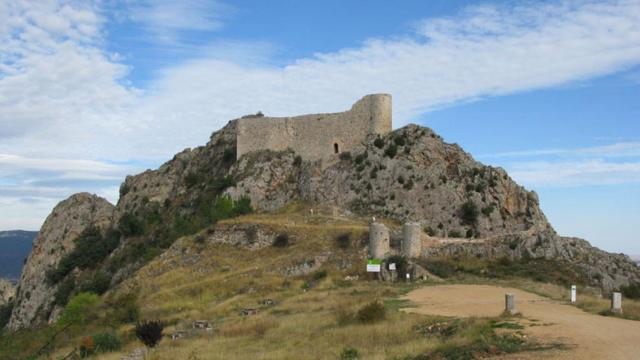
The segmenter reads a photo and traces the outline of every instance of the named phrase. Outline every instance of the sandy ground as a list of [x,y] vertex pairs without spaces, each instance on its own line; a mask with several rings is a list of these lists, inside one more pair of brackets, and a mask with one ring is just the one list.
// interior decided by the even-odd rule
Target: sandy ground
[[517,289],[485,285],[445,285],[421,288],[408,293],[404,298],[413,302],[418,307],[404,309],[404,311],[417,313],[459,317],[482,316],[498,316],[504,309],[504,293],[514,293],[516,300],[516,309],[522,313],[522,318],[517,321],[526,327],[524,333],[542,343],[560,342],[570,347],[568,349],[520,354],[505,357],[505,359],[532,359],[536,358],[555,359],[640,359],[640,322],[596,315],[587,313],[575,307]]

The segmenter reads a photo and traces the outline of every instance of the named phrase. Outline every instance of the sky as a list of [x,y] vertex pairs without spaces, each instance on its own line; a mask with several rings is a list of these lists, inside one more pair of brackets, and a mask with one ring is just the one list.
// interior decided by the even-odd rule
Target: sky
[[259,111],[271,116],[343,111],[366,93],[392,93],[394,129],[412,123],[434,128],[447,142],[458,143],[482,163],[505,168],[516,181],[539,194],[543,210],[560,235],[578,236],[607,251],[640,254],[640,79],[640,0],[569,1],[355,0],[294,1],[288,0],[79,1],[49,0],[32,1],[0,0],[0,229],[38,229],[55,204],[76,192],[87,191],[117,202],[119,185],[126,175],[157,167],[182,149],[205,144],[211,133],[233,118]]

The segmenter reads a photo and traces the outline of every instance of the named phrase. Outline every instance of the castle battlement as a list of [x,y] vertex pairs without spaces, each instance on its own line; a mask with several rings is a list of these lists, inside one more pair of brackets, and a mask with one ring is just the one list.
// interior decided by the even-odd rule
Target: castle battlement
[[305,115],[293,117],[249,117],[237,119],[237,159],[248,152],[263,150],[283,151],[290,148],[307,160],[329,159],[343,152],[348,151],[362,144],[369,135],[384,134],[392,131],[392,105],[391,94],[372,94],[364,97],[355,103],[348,111],[337,113]]

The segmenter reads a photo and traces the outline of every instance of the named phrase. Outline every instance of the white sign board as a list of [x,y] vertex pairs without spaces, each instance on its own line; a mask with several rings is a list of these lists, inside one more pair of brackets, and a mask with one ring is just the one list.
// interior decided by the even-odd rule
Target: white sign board
[[381,270],[381,265],[379,264],[367,264],[367,272],[380,272]]
[[367,263],[367,272],[380,272],[381,270],[381,265],[382,261],[377,259],[369,259]]
[[390,263],[389,266],[389,270],[396,270],[396,264],[394,263]]
[[576,285],[572,285],[571,288],[571,302],[574,303],[576,302]]

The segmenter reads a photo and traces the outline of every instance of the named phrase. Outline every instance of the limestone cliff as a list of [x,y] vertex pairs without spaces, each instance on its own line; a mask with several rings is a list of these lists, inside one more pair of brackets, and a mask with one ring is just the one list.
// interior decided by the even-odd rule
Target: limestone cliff
[[87,229],[91,227],[105,228],[110,224],[114,206],[104,199],[87,193],[79,193],[72,196],[58,204],[47,218],[34,241],[32,250],[23,269],[16,294],[14,307],[8,327],[13,330],[29,327],[54,319],[58,313],[53,307],[54,296],[58,285],[50,286],[45,278],[46,271],[55,267],[63,256],[72,251],[75,245],[74,240]]

